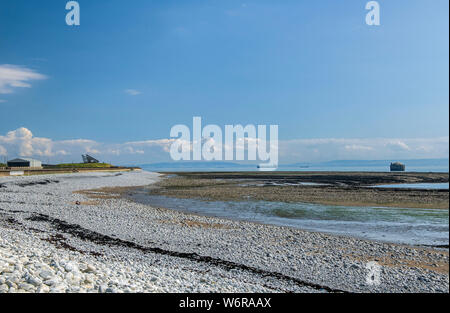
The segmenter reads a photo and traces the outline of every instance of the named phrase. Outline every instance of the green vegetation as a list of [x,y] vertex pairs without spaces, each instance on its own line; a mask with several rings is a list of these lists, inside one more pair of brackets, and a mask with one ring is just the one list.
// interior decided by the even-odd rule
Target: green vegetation
[[109,168],[114,167],[110,164],[106,163],[68,163],[64,164],[61,164],[45,166],[45,168]]
[[6,167],[6,164],[0,163],[0,169],[2,167]]

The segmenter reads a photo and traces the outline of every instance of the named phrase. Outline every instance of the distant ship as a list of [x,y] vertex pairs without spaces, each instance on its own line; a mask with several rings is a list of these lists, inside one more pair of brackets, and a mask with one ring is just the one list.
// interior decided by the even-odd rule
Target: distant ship
[[400,172],[398,171],[402,172],[405,171],[405,164],[399,163],[401,162],[394,162],[390,164],[390,171],[395,171]]
[[257,168],[261,171],[273,171],[277,169],[277,166],[272,164],[259,164],[261,165],[257,165]]

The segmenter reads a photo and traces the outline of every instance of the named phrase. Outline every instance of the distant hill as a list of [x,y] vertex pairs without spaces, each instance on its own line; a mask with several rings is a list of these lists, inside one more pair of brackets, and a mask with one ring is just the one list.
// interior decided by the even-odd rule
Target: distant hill
[[305,166],[324,167],[363,167],[386,166],[393,162],[400,162],[405,164],[408,166],[413,166],[417,167],[422,166],[449,166],[449,159],[393,159],[391,160],[336,160],[324,162],[312,163],[297,163],[285,165],[280,165],[280,167],[288,166],[289,167],[301,167]]
[[172,168],[176,169],[191,168],[195,169],[196,168],[241,168],[245,167],[252,168],[256,168],[256,165],[250,164],[241,164],[229,162],[205,161],[199,161],[197,162],[193,161],[188,162],[165,162],[161,163],[143,164],[139,166],[149,168]]

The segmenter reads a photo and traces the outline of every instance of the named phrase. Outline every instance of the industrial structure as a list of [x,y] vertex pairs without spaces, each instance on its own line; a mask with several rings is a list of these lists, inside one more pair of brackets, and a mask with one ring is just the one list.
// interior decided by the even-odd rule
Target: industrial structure
[[42,169],[42,163],[41,161],[29,158],[17,158],[7,162],[7,167],[12,168],[25,168]]
[[393,171],[401,171],[401,172],[405,171],[405,164],[403,164],[399,162],[394,162],[390,164],[390,170]]
[[92,163],[101,163],[98,160],[87,154],[86,155],[82,155],[83,161],[83,163],[87,164]]

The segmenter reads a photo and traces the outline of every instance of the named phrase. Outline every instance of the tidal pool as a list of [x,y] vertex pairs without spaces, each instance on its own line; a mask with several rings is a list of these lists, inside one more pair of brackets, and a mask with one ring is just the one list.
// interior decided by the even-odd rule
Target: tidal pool
[[389,184],[383,185],[369,186],[372,188],[399,188],[420,189],[441,189],[445,190],[445,189],[449,190],[449,183],[414,183],[408,184],[410,183],[405,183],[403,184]]
[[181,199],[155,195],[150,195],[146,192],[137,192],[130,197],[135,201],[156,207],[160,207],[203,215],[250,221],[261,223],[293,227],[301,229],[389,242],[416,245],[423,245],[444,246],[449,244],[449,211],[444,209],[391,208],[383,207],[354,207],[325,205],[306,203],[294,203],[259,201],[206,201],[198,199]]

